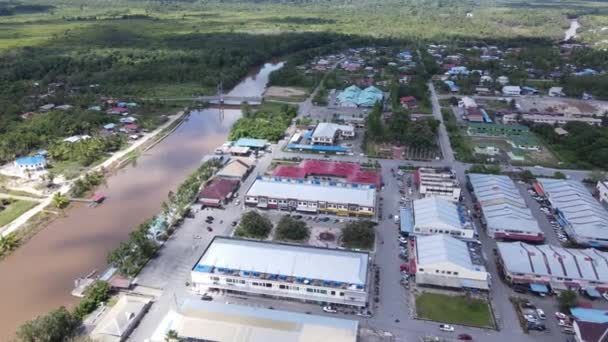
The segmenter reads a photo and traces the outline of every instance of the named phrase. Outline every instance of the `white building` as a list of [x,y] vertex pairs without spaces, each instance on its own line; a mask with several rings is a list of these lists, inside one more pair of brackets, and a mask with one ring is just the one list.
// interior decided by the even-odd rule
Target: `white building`
[[563,87],[551,87],[548,92],[548,95],[552,97],[560,97],[565,95],[563,91]]
[[306,181],[285,179],[281,180],[257,179],[250,188],[245,197],[245,204],[267,209],[294,210],[311,213],[324,213],[348,216],[374,216],[376,207],[376,191],[373,187],[365,186],[355,186],[337,183],[332,185],[317,184],[313,181]]
[[354,126],[348,125],[343,125],[332,123],[320,122],[314,130],[311,139],[313,144],[334,145],[338,138],[349,139],[354,138],[355,134]]
[[506,279],[513,283],[526,284],[538,284],[549,286],[554,290],[577,289],[584,289],[589,286],[597,288],[602,292],[608,290],[608,253],[593,249],[570,249],[549,245],[533,245],[520,242],[498,242],[497,246],[499,258],[499,262],[502,266]]
[[477,108],[478,106],[476,102],[473,98],[469,97],[464,97],[459,101],[458,106],[461,108]]
[[596,247],[604,247],[608,246],[608,211],[593,197],[588,189],[580,182],[572,180],[551,179],[541,178],[537,180],[541,186],[547,198],[556,212],[558,220],[563,227],[568,236],[578,244]]
[[468,176],[475,204],[476,210],[481,214],[481,222],[487,229],[488,236],[498,239],[523,240],[529,241],[540,242],[544,241],[544,234],[532,214],[514,183],[509,177],[501,175],[469,174]]
[[358,321],[332,317],[269,309],[256,306],[220,303],[187,299],[179,308],[170,310],[157,327],[150,341],[155,342],[166,342],[166,335],[171,330],[176,332],[181,341],[211,341],[234,342],[286,342],[327,341],[329,336],[332,342],[356,342],[358,334]]
[[496,81],[500,84],[504,86],[508,84],[509,82],[509,78],[506,76],[499,76]]
[[192,289],[198,293],[204,293],[211,289],[291,299],[308,302],[340,304],[361,307],[366,307],[368,298],[368,271],[369,257],[368,253],[343,250],[236,239],[216,236],[191,271]]
[[44,171],[47,167],[47,161],[45,157],[40,155],[36,155],[34,156],[22,157],[15,160],[14,164],[19,171],[23,174],[26,174],[32,172],[34,173],[40,171]]
[[521,88],[518,86],[504,86],[502,89],[502,94],[505,96],[520,96],[521,94]]
[[457,288],[467,288],[484,290],[488,290],[490,286],[490,276],[483,263],[480,245],[476,243],[467,242],[444,235],[431,235],[429,236],[420,236],[416,237],[415,249],[415,278],[417,284]]
[[473,239],[476,234],[471,223],[467,218],[463,208],[455,203],[438,197],[430,197],[413,201],[413,234],[420,235],[445,234],[454,237],[469,239]]
[[578,116],[558,114],[505,114],[502,118],[503,124],[510,124],[518,122],[518,116],[521,116],[521,120],[531,121],[535,123],[543,123],[553,125],[557,124],[560,125],[564,125],[570,122],[582,122],[586,123],[590,125],[600,126],[603,121],[599,118],[588,117],[582,116]]
[[419,168],[414,174],[414,180],[419,189],[419,193],[424,197],[441,197],[451,201],[459,201],[461,193],[460,185],[456,176],[452,170],[448,169]]

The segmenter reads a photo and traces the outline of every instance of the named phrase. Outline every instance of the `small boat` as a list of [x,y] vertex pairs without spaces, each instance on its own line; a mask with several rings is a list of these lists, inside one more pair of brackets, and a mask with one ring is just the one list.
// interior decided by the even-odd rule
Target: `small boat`
[[98,192],[96,192],[91,199],[92,202],[98,204],[103,202],[106,198],[105,194]]

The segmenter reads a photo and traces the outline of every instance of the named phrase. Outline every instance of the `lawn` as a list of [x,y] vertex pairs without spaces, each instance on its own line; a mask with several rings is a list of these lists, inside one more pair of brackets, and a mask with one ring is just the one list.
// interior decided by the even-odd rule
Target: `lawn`
[[12,200],[12,202],[2,210],[0,212],[0,227],[1,227],[11,222],[24,213],[36,205],[37,203],[32,201]]
[[440,322],[482,327],[494,327],[494,324],[488,303],[480,299],[469,299],[464,296],[450,296],[432,293],[424,293],[416,296],[416,308],[418,317],[435,321]]

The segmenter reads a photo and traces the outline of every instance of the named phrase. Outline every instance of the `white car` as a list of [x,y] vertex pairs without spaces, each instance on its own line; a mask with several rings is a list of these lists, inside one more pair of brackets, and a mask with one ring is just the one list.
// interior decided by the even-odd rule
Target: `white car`
[[441,331],[450,332],[454,332],[454,330],[455,330],[453,326],[446,324],[441,324],[439,327],[439,328]]
[[337,313],[337,310],[330,306],[324,306],[323,309],[324,312],[329,313]]
[[603,294],[602,292],[602,297],[606,300],[608,300],[608,292],[604,292]]
[[560,320],[563,320],[567,318],[567,315],[563,313],[559,312],[556,312],[555,315],[556,318]]
[[537,314],[540,319],[546,319],[546,316],[543,310],[539,308],[536,309]]

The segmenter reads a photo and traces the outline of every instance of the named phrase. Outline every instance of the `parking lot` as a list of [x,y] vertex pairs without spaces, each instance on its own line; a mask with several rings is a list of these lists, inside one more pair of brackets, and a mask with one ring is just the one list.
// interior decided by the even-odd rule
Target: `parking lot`
[[[531,211],[533,216],[539,224],[539,226],[545,235],[545,243],[553,245],[560,245],[567,240],[561,228],[550,213],[551,209],[547,201],[538,196],[531,188],[528,184],[517,183],[517,186],[528,207]],[[563,238],[558,238],[558,232],[564,236]]]

